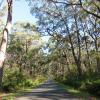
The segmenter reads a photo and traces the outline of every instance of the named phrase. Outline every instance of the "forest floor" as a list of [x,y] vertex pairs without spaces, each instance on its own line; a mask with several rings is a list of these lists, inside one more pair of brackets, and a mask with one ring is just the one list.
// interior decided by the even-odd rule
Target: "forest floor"
[[58,85],[58,83],[50,80],[41,85],[37,88],[32,90],[31,92],[28,92],[21,96],[15,98],[14,100],[83,100],[83,99],[75,97],[76,96],[73,96],[65,91],[65,90]]

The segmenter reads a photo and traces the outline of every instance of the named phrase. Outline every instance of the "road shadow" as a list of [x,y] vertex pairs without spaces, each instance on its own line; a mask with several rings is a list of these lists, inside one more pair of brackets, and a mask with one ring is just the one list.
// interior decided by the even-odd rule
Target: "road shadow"
[[25,94],[21,96],[14,100],[78,100],[80,99],[73,96],[68,93],[67,93],[61,88],[59,86],[56,82],[50,80],[45,83],[41,85],[36,89],[32,89],[34,90],[32,92],[28,92],[24,93]]

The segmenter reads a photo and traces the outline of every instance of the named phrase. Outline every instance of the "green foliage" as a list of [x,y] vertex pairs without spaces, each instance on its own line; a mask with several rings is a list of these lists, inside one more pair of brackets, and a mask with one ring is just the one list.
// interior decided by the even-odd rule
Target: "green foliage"
[[[4,81],[4,87],[6,90],[6,92],[13,92],[11,93],[6,96],[2,97],[2,100],[15,100],[13,99],[17,96],[20,96],[28,92],[31,92],[33,88],[37,87],[38,86],[48,78],[45,77],[40,75],[34,78],[35,79],[30,79],[32,78],[27,77],[27,75],[20,73],[17,71],[13,71],[13,74],[11,73],[7,72],[10,70],[8,69],[6,73],[7,75],[5,79],[6,81]],[[16,77],[16,81],[17,79],[19,77],[18,81],[20,79],[19,83],[15,82],[15,83],[14,85],[13,82],[14,81],[15,81],[13,78]],[[12,76],[12,79],[12,81],[10,82],[7,81],[10,81],[9,79],[7,80],[6,79],[10,76],[8,75]],[[5,85],[6,83],[7,82],[7,85]],[[12,86],[11,84],[13,84],[13,85],[13,87]],[[9,91],[7,91],[8,88]],[[13,77],[12,75],[14,75]]]
[[71,86],[75,88],[79,88],[81,86],[81,82],[75,79],[73,80],[74,79],[69,79],[65,82],[63,83],[70,86]]
[[[66,93],[69,93],[76,97],[82,98],[83,100],[88,100],[85,98],[90,97],[90,94],[85,91],[86,92],[78,90],[73,88],[73,87],[63,84],[60,83],[60,86],[66,91],[68,92]],[[85,99],[83,99],[83,98],[84,98]]]
[[[93,97],[94,98],[94,95],[96,97],[100,95],[100,80],[99,78],[100,76],[95,74],[92,75],[91,73],[91,76],[88,76],[84,75],[82,79],[79,79],[75,76],[69,77],[68,79],[68,77],[64,80],[60,78],[57,78],[56,81],[60,82],[62,89],[63,87],[66,91],[74,96],[80,97],[81,98],[85,98],[85,99],[89,97]],[[95,100],[96,100],[96,99],[92,99]]]
[[99,75],[93,74],[94,75],[90,74],[92,75],[90,76],[83,75],[85,76],[81,79],[79,79],[74,76],[66,79],[67,80],[62,80],[59,78],[56,79],[57,81],[65,85],[73,88],[74,89],[79,90],[77,91],[87,92],[91,94],[96,96],[100,96],[100,81],[99,77],[100,77]]
[[38,86],[38,85],[46,80],[47,79],[43,76],[36,76],[38,77],[34,78],[34,80],[31,79],[27,79],[24,85],[27,87],[34,87]]
[[30,82],[28,76],[24,74],[21,72],[19,72],[18,68],[9,68],[8,70],[7,68],[4,74],[3,85],[3,90],[8,92],[9,91],[15,91],[21,88],[24,88],[26,86],[31,86],[32,84],[31,80]]
[[9,68],[5,69],[3,83],[3,90],[6,92],[13,91],[13,92],[26,88],[36,87],[37,86],[45,80],[47,79],[43,76],[39,75],[38,76],[33,78],[33,80],[30,76],[26,75],[28,74],[24,72],[20,72],[19,70],[20,69],[15,67],[13,68]]
[[86,84],[86,90],[90,93],[94,95],[100,96],[100,79],[95,81],[87,83]]
[[14,96],[12,95],[8,95],[10,96],[4,97],[3,96],[2,100],[14,100]]

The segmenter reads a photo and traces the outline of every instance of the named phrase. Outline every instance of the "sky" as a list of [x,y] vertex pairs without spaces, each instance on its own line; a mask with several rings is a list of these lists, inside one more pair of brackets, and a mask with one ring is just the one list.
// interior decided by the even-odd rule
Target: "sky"
[[18,21],[26,21],[31,22],[35,24],[36,22],[36,18],[35,17],[31,15],[30,11],[30,7],[28,6],[28,2],[25,2],[25,0],[22,0],[18,1],[14,0],[13,5],[13,23],[14,23]]
[[[25,21],[23,22],[27,21],[25,22],[30,22],[34,24],[36,24],[37,18],[36,20],[35,16],[33,16],[30,12],[30,7],[28,6],[28,2],[27,2],[24,0],[13,0],[13,9],[12,13],[13,11],[12,15],[13,19],[12,17],[12,22],[13,24],[20,21],[21,22]],[[7,16],[7,15],[3,18],[4,22],[6,22]],[[8,4],[6,2],[6,0],[4,0],[3,5],[4,5]],[[1,3],[1,0],[0,1]]]

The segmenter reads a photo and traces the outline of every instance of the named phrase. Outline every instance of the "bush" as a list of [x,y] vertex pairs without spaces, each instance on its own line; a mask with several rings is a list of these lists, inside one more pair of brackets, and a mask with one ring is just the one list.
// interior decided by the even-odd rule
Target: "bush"
[[97,81],[94,81],[90,83],[86,83],[86,88],[88,92],[94,95],[100,96],[100,80],[95,80]]
[[33,80],[31,79],[27,79],[24,84],[24,86],[28,87],[32,87],[34,84],[33,85]]
[[79,88],[81,86],[82,82],[82,81],[76,78],[71,78],[69,79],[68,79],[62,82],[64,83],[64,84],[75,88]]
[[81,82],[76,80],[77,81],[73,80],[75,81],[71,80],[69,81],[67,81],[66,84],[75,88],[79,88],[81,86]]
[[19,72],[19,70],[15,68],[16,69],[11,68],[13,69],[6,69],[5,74],[4,72],[3,85],[3,90],[8,92],[9,91],[14,91],[20,88],[24,87],[25,83],[28,78],[27,79],[26,75],[22,74],[24,73]]
[[39,84],[45,80],[47,79],[45,77],[40,75],[34,78],[34,80],[30,78],[31,77],[26,74],[19,71],[19,69],[14,67],[15,68],[8,68],[10,69],[7,68],[4,73],[3,83],[3,87],[2,87],[5,92],[14,91],[21,89],[23,89],[29,87],[35,87],[39,85]]

